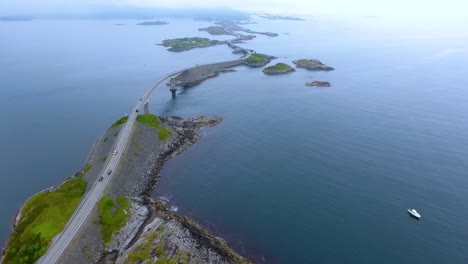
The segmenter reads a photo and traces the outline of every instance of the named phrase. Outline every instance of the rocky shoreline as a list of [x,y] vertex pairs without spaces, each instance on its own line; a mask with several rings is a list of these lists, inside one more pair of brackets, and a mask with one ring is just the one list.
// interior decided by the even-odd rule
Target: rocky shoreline
[[[137,123],[132,139],[132,143],[123,159],[123,163],[116,173],[108,188],[108,196],[125,195],[132,205],[129,210],[130,218],[127,222],[105,247],[100,234],[100,227],[97,209],[93,211],[88,219],[57,263],[153,263],[159,259],[161,263],[177,260],[182,263],[252,263],[251,261],[235,252],[224,240],[215,236],[187,216],[183,216],[171,211],[169,205],[165,202],[152,200],[151,195],[159,180],[161,169],[165,162],[183,151],[198,140],[199,136],[198,131],[203,127],[216,125],[222,122],[222,117],[203,117],[185,119],[174,117],[159,117],[160,124],[171,131],[171,137],[166,141],[157,141],[157,128]],[[94,166],[99,167],[96,163],[101,162],[101,156],[112,148],[112,142],[106,139],[120,131],[121,125],[107,131],[94,146],[87,161]],[[100,169],[96,168],[94,173],[88,173],[87,180],[90,184],[98,179]],[[147,258],[142,258],[138,253],[143,243],[147,247],[149,254]],[[13,220],[14,225],[21,214],[21,208]],[[134,155],[138,149],[142,155]],[[140,259],[136,262],[132,261],[136,258]],[[160,229],[154,228],[157,224]]]

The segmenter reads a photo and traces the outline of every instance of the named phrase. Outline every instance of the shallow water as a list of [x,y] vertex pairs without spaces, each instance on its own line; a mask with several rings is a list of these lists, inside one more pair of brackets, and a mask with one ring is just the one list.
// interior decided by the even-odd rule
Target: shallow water
[[[277,56],[279,61],[286,62],[303,57],[319,59],[335,68],[332,72],[320,73],[301,70],[285,76],[264,76],[260,70],[243,67],[185,91],[172,101],[167,90],[158,89],[150,104],[151,111],[163,115],[195,116],[202,114],[221,115],[225,120],[218,127],[203,130],[201,140],[164,166],[161,179],[154,196],[167,196],[179,212],[191,215],[228,239],[235,247],[259,260],[281,263],[375,263],[465,263],[468,237],[468,180],[467,91],[468,77],[466,37],[454,28],[448,30],[401,27],[383,20],[364,18],[348,20],[310,18],[307,22],[261,20],[248,28],[281,33],[277,38],[260,36],[244,45],[257,51]],[[46,21],[0,23],[0,33],[9,40],[0,42],[0,108],[4,122],[0,130],[2,176],[0,180],[1,215],[0,234],[4,239],[9,231],[9,222],[17,207],[30,195],[50,185],[57,184],[80,168],[95,139],[116,119],[127,112],[151,83],[163,74],[189,65],[235,58],[225,46],[172,54],[153,44],[170,37],[204,36],[196,30],[210,23],[170,19],[171,24],[163,27],[137,27],[135,21]],[[315,79],[332,82],[329,89],[305,87],[304,83]],[[423,214],[420,222],[410,218],[406,212],[412,206]]]

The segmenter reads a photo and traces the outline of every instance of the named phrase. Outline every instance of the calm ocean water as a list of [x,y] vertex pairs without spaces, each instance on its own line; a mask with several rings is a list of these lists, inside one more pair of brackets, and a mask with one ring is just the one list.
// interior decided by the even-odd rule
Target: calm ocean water
[[[279,57],[277,61],[288,62],[302,57],[319,59],[336,68],[333,72],[318,73],[301,70],[286,76],[264,76],[259,69],[239,67],[235,73],[228,73],[185,91],[173,102],[167,90],[159,89],[151,100],[151,111],[161,115],[195,116],[200,114],[221,115],[225,121],[219,126],[203,130],[201,140],[164,167],[161,180],[154,197],[167,196],[180,212],[191,215],[228,239],[236,248],[264,262],[293,263],[466,263],[468,246],[468,121],[468,74],[468,36],[456,27],[445,25],[434,27],[412,23],[397,25],[378,18],[338,19],[311,18],[306,22],[260,21],[249,28],[280,33],[278,38],[260,36],[244,46]],[[2,174],[0,180],[1,215],[0,234],[4,239],[10,230],[9,222],[17,207],[30,195],[50,185],[57,184],[80,168],[95,139],[117,118],[127,112],[151,83],[164,73],[189,65],[235,58],[225,46],[173,54],[154,44],[165,38],[204,35],[196,30],[211,23],[171,20],[172,24],[162,27],[136,27],[134,21],[125,21],[126,26],[115,26],[119,21],[44,21],[0,23],[0,34],[9,41],[0,41],[0,105],[3,122],[0,132]],[[304,83],[312,80],[324,80],[333,83],[330,89],[305,87]],[[412,220],[405,211],[412,206],[422,213],[421,221]]]

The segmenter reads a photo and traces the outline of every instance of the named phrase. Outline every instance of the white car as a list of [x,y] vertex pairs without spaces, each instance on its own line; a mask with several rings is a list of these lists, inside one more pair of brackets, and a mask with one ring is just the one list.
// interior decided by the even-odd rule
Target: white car
[[118,153],[116,149],[113,153],[113,155],[116,155]]

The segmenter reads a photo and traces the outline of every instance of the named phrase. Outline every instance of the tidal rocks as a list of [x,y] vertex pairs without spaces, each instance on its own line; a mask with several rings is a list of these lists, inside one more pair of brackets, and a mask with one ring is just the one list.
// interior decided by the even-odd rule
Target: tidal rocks
[[289,65],[284,63],[278,63],[275,65],[267,67],[262,70],[263,73],[269,75],[276,75],[289,73],[295,71],[295,69]]
[[331,87],[331,86],[330,82],[324,81],[312,81],[314,82],[310,82],[305,84],[306,86],[315,87]]
[[299,59],[301,60],[297,60],[293,61],[297,68],[305,68],[309,70],[316,71],[330,71],[335,69],[331,67],[324,64],[318,60],[314,59]]
[[129,247],[119,249],[115,263],[154,263],[156,262],[171,263],[253,263],[251,261],[241,256],[231,249],[224,240],[214,236],[208,231],[200,226],[194,221],[188,217],[178,215],[170,211],[167,203],[162,201],[150,201],[148,207],[152,212],[153,216],[146,221],[146,225],[135,239],[133,244]]

